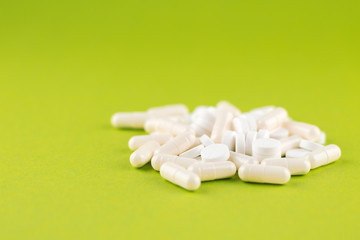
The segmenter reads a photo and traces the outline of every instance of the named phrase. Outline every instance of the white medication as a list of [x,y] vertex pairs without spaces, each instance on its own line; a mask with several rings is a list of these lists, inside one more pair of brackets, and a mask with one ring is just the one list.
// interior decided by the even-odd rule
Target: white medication
[[281,144],[281,155],[285,155],[286,152],[291,149],[298,148],[301,140],[303,139],[299,136],[295,135],[280,140]]
[[324,132],[320,131],[320,135],[317,141],[315,141],[319,144],[324,145],[326,142],[326,134]]
[[184,152],[179,155],[180,157],[193,158],[197,157],[201,155],[201,151],[205,148],[204,147],[203,145],[199,145],[195,147],[188,150]]
[[240,167],[238,171],[238,174],[241,180],[248,182],[266,183],[277,184],[283,184],[287,183],[290,179],[291,175],[289,170],[287,168],[278,166],[274,166],[249,164],[245,164]]
[[303,158],[307,156],[307,155],[311,152],[303,149],[296,148],[294,149],[288,150],[285,155],[288,158]]
[[280,140],[281,139],[285,138],[289,136],[289,130],[288,130],[285,128],[280,128],[276,130],[271,133],[270,136],[272,138]]
[[253,151],[253,146],[257,136],[257,132],[255,131],[250,131],[246,134],[245,147],[245,153],[248,155],[253,155],[252,149]]
[[189,130],[189,129],[188,125],[171,121],[166,119],[154,118],[150,118],[152,119],[148,119],[145,123],[145,131],[148,132],[156,132],[169,133],[176,136],[184,132]]
[[144,125],[148,117],[148,114],[143,112],[127,112],[129,113],[123,112],[125,113],[115,113],[111,118],[111,124],[116,128],[144,128]]
[[339,147],[337,145],[331,144],[324,147],[318,149],[314,151],[309,154],[309,160],[311,164],[311,169],[313,169],[333,162],[339,159],[341,155],[341,151]]
[[234,118],[232,122],[233,126],[233,129],[236,131],[234,132],[246,134],[250,129],[248,122],[246,119],[247,118],[241,118],[237,117],[239,118]]
[[234,117],[240,116],[241,115],[241,111],[236,107],[232,104],[226,101],[221,101],[216,105],[217,109],[225,110],[226,111],[231,112]]
[[161,166],[160,171],[160,175],[165,179],[187,190],[192,191],[196,190],[200,187],[201,183],[201,181],[199,177],[195,174],[191,172],[180,166],[170,162],[166,162]]
[[152,157],[151,162],[152,167],[157,171],[159,171],[161,166],[166,162],[171,162],[180,166],[187,168],[191,165],[197,162],[198,162],[198,160],[190,158],[182,157],[174,155],[164,154],[157,154]]
[[135,151],[131,154],[130,158],[130,162],[132,166],[137,167],[141,167],[143,166],[150,161],[154,153],[160,146],[160,144],[156,141],[153,140],[146,143],[140,147]]
[[189,149],[194,143],[195,141],[195,136],[193,132],[192,131],[188,131],[181,134],[180,134],[174,138],[163,145],[158,149],[156,153],[161,153],[177,155],[182,153]]
[[216,143],[220,143],[222,139],[224,132],[229,129],[229,126],[233,117],[233,116],[230,112],[223,110],[218,110],[214,125],[212,131],[211,136],[211,140]]
[[206,135],[210,135],[211,132],[194,123],[193,122],[190,126],[192,130],[194,130],[195,133],[197,137],[199,136]]
[[253,156],[256,158],[260,161],[261,161],[266,158],[280,158],[281,156],[281,144],[279,140],[268,138],[259,138],[261,139],[256,139],[256,140],[253,145]]
[[264,106],[266,107],[262,107],[254,109],[247,113],[244,114],[248,114],[254,117],[255,119],[256,120],[275,109],[275,107],[273,106]]
[[201,153],[201,157],[204,162],[214,162],[225,161],[229,159],[230,154],[229,150],[227,146],[223,144],[213,144],[204,148]]
[[208,135],[205,134],[203,135],[199,138],[201,143],[206,147],[212,144],[214,144],[214,142],[210,139]]
[[257,138],[269,138],[270,136],[270,132],[268,130],[264,129],[261,129],[258,131]]
[[310,124],[299,122],[292,121],[288,121],[284,123],[284,125],[289,131],[291,135],[297,135],[303,138],[311,141],[315,141],[319,138],[320,134],[320,129],[316,126]]
[[228,160],[234,163],[236,167],[236,169],[239,169],[242,165],[247,164],[259,164],[259,161],[254,157],[250,156],[240,153],[238,153],[230,151],[230,156]]
[[283,123],[287,120],[288,116],[287,112],[285,109],[278,107],[280,108],[275,108],[275,109],[269,112],[257,120],[257,125],[259,129],[266,129],[270,131],[274,130],[281,127]]
[[223,136],[222,143],[223,144],[227,146],[228,146],[228,147],[230,151],[234,151],[235,149],[235,132],[231,131],[226,131]]
[[155,107],[148,109],[147,113],[150,115],[158,117],[164,116],[183,115],[187,115],[188,113],[188,109],[185,105],[181,104],[175,104],[173,105],[168,105],[159,107]]
[[304,139],[300,141],[299,147],[306,150],[311,151],[313,151],[319,148],[323,147],[323,145],[313,142],[306,140],[305,141]]
[[218,179],[229,178],[235,175],[236,171],[236,167],[234,163],[229,161],[222,161],[224,162],[219,162],[209,163],[199,162],[195,163],[188,168],[188,171],[192,172],[199,176],[202,182],[203,181],[208,181]]
[[302,175],[306,174],[310,171],[311,165],[307,157],[303,157],[301,158],[274,158],[264,159],[261,163],[262,165],[275,166],[279,166],[287,168],[290,171],[291,175]]
[[246,143],[245,140],[245,135],[242,133],[236,133],[235,136],[235,152],[245,154]]
[[154,140],[158,142],[161,145],[165,143],[171,139],[171,135],[167,133],[155,133],[155,132],[148,135],[140,135],[130,138],[128,145],[131,150],[135,150],[141,146],[142,145],[149,141]]

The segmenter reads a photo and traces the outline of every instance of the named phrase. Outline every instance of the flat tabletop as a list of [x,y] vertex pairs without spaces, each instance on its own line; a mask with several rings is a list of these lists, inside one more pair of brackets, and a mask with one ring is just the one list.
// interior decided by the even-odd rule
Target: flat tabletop
[[[259,1],[182,1],[178,2],[160,1],[70,1],[51,3],[40,1],[9,1],[0,8],[0,24],[2,31],[0,42],[0,239],[168,239],[218,239],[222,238],[243,239],[277,239],[281,238],[302,239],[360,239],[360,219],[359,82],[359,3],[355,1],[305,1],[300,2],[278,1],[265,2]],[[219,100],[228,100],[244,112],[260,106],[272,105],[284,107],[293,119],[316,125],[327,134],[327,144],[337,144],[342,150],[342,157],[336,162],[314,170],[304,176],[294,176],[283,186],[242,182],[237,175],[230,179],[204,182],[198,191],[189,192],[166,181],[149,164],[137,170],[129,164],[130,151],[127,146],[130,136],[145,134],[143,130],[115,129],[109,124],[112,113],[123,111],[144,111],[150,107],[178,103],[186,104],[191,111],[198,105],[214,106]]]

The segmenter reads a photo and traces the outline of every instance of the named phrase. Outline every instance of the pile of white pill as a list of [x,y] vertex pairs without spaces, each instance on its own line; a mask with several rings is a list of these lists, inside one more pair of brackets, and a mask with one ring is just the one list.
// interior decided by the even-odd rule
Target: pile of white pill
[[242,114],[239,109],[227,101],[220,101],[216,107],[199,106],[191,114],[185,105],[180,104],[151,108],[145,112],[115,113],[111,119],[112,125],[117,128],[135,128],[144,129],[150,135],[141,135],[132,137],[129,141],[129,148],[134,151],[129,158],[132,166],[139,168],[151,161],[152,166],[165,179],[188,190],[195,190],[199,188],[202,181],[207,181],[234,177],[237,171],[240,179],[247,182],[278,184],[286,184],[290,179],[291,175],[306,175],[310,170],[333,162],[340,158],[341,152],[340,148],[333,144],[324,146],[327,137],[317,126],[292,120],[284,108],[271,106],[262,107]]

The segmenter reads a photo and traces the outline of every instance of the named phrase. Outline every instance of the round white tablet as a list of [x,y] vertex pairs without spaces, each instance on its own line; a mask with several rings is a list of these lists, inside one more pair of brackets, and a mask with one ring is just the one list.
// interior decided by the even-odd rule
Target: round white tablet
[[235,152],[245,154],[245,135],[242,133],[236,133],[235,138]]
[[203,149],[201,152],[201,157],[204,162],[212,162],[225,161],[229,159],[230,154],[229,150],[227,146],[223,144],[211,144]]
[[289,132],[288,129],[284,128],[280,128],[276,130],[270,134],[270,137],[276,139],[281,140],[279,139],[285,138],[289,136]]
[[253,151],[252,153],[253,146],[257,136],[257,132],[255,131],[249,131],[246,135],[245,149],[245,153],[248,155],[253,155]]
[[304,140],[301,140],[299,145],[300,147],[301,148],[309,151],[313,151],[319,148],[323,147],[323,145],[313,142],[306,140],[302,139]]
[[281,155],[281,142],[275,139],[269,138],[259,138],[261,139],[257,139],[254,143],[253,148],[254,153],[256,153],[262,155],[272,155],[280,153]]
[[193,158],[200,156],[201,152],[204,148],[204,145],[200,144],[202,145],[199,145],[179,155],[180,157]]
[[289,158],[302,158],[307,156],[310,152],[306,150],[302,149],[292,149],[286,152],[286,157]]
[[222,140],[222,144],[224,144],[228,147],[230,151],[234,151],[235,147],[235,132],[231,131],[226,131],[223,136]]

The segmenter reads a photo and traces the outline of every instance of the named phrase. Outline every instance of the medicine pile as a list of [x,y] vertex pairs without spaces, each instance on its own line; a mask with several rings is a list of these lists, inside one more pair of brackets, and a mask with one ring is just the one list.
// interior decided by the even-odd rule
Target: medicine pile
[[325,145],[326,135],[317,126],[292,120],[284,108],[271,106],[262,107],[243,113],[236,107],[226,101],[221,101],[215,106],[199,106],[191,114],[185,105],[179,104],[151,108],[145,112],[115,113],[111,119],[111,124],[116,128],[130,128],[143,129],[150,134],[131,137],[129,141],[129,148],[134,151],[129,158],[132,166],[139,168],[150,162],[154,170],[159,171],[161,176],[168,181],[190,191],[196,190],[201,186],[201,182],[234,177],[237,171],[239,177],[242,181],[249,182],[273,184],[284,184],[288,182],[292,175],[306,175],[310,170],[333,162],[339,159],[341,154],[340,148],[335,144]]

